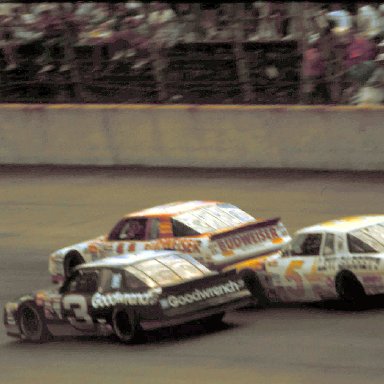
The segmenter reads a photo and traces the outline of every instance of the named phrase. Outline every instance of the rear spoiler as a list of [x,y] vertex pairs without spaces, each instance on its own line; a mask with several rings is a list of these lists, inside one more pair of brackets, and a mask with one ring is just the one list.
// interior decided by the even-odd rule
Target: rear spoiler
[[213,272],[209,275],[207,275],[198,279],[195,279],[180,283],[176,285],[162,287],[162,295],[177,294],[178,292],[182,292],[190,289],[201,288],[212,282],[216,282],[215,283],[228,280],[229,278],[233,279],[237,279],[239,278],[235,270],[230,270],[221,273]]
[[225,231],[214,234],[211,236],[211,240],[217,240],[221,238],[226,237],[229,233],[233,234],[237,234],[243,232],[253,229],[276,225],[282,219],[279,217],[275,217],[277,218],[274,218],[258,222],[249,224],[245,224],[241,226],[234,229],[230,229]]

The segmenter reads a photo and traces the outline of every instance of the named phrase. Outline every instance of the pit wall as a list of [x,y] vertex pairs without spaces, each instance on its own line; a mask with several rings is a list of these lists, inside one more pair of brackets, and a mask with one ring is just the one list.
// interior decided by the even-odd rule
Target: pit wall
[[319,169],[324,170],[384,170],[384,107],[356,107],[262,106],[210,106],[170,105],[160,106],[138,105],[29,105],[0,104],[0,164],[35,165],[41,164],[54,165],[73,165],[122,166],[127,165],[185,167],[218,167]]

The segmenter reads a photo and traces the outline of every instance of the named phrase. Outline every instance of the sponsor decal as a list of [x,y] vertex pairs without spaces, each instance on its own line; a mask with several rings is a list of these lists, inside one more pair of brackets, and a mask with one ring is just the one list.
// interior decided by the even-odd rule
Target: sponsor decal
[[335,258],[337,257],[327,258],[319,258],[318,271],[334,271],[344,269],[358,270],[375,271],[379,269],[381,259],[376,257],[368,256],[344,256],[346,257]]
[[106,294],[95,293],[92,297],[91,303],[93,308],[97,309],[98,308],[112,307],[118,304],[131,305],[141,306],[150,305],[154,305],[158,300],[159,292],[151,291],[140,293],[124,293],[118,292]]
[[244,281],[240,279],[236,281],[231,280],[226,283],[202,289],[196,289],[188,293],[183,294],[179,295],[170,295],[165,298],[160,300],[161,305],[163,309],[174,308],[191,304],[212,298],[218,297],[240,291],[245,287]]
[[158,250],[167,249],[174,250],[182,252],[191,253],[200,253],[201,251],[200,244],[201,246],[201,240],[184,239],[166,238],[164,239],[160,239],[154,242],[149,243],[145,244],[145,250]]
[[216,242],[220,249],[223,254],[224,254],[233,249],[239,248],[246,247],[259,244],[269,240],[273,241],[280,238],[280,236],[277,231],[276,227],[267,227],[265,228],[261,228],[257,230],[252,231],[230,236],[226,238],[221,239]]

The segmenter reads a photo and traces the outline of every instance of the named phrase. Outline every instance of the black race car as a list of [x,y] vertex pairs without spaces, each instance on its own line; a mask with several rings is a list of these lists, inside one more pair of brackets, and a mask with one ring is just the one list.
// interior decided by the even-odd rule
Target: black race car
[[112,257],[81,265],[75,268],[74,272],[59,289],[39,291],[31,295],[26,295],[13,302],[7,303],[4,309],[4,322],[8,335],[34,342],[42,342],[53,336],[80,335],[115,335],[123,342],[132,342],[138,339],[143,331],[182,323],[197,319],[202,319],[211,325],[223,318],[225,311],[248,305],[251,301],[251,296],[243,281],[234,271],[219,273],[211,271],[188,255],[172,251],[145,251],[135,255]]

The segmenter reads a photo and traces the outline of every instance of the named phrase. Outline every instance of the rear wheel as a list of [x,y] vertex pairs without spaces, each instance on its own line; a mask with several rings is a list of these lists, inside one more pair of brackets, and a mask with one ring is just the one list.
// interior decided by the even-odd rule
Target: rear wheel
[[76,266],[84,263],[84,260],[82,256],[77,252],[69,252],[66,256],[64,260],[64,268],[65,278],[68,278],[71,274]]
[[134,314],[129,311],[125,308],[121,307],[116,307],[112,314],[112,324],[114,332],[121,342],[126,343],[133,343],[138,342],[141,338],[142,334],[142,330],[136,320]]
[[43,316],[39,309],[35,305],[31,303],[32,304],[23,304],[19,311],[19,324],[22,337],[27,341],[39,343],[47,341],[50,337],[50,334],[48,330],[44,321]]
[[352,272],[348,271],[341,271],[337,276],[335,281],[336,291],[340,299],[345,302],[353,306],[361,306],[366,300],[366,294],[364,288],[360,282],[357,278]]

